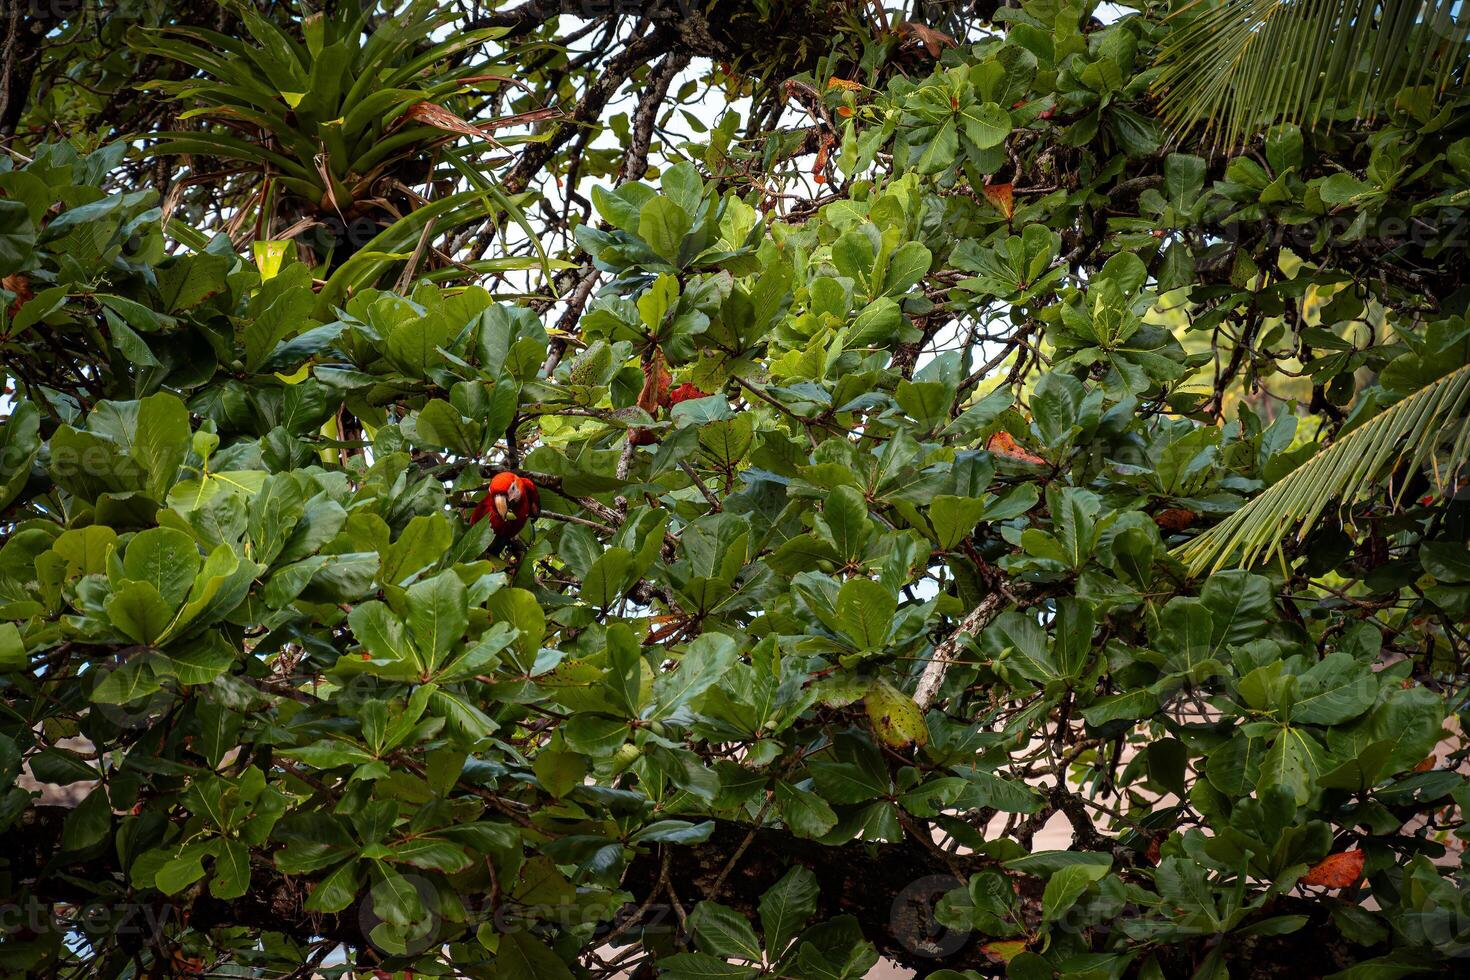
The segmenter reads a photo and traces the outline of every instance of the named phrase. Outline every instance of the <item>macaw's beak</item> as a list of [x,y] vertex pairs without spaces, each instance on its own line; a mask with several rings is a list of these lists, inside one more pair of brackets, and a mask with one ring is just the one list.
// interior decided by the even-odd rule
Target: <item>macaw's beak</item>
[[494,508],[502,520],[507,519],[509,515],[509,506],[507,500],[507,495],[503,493],[496,493],[492,499]]

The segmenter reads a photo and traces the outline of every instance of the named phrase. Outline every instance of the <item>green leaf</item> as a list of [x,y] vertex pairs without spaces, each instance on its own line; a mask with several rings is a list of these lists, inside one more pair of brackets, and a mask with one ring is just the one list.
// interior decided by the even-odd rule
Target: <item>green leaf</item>
[[1011,134],[1012,124],[1009,114],[1001,106],[989,102],[968,107],[962,113],[965,136],[979,148],[986,149],[1000,145]]
[[698,952],[685,952],[659,959],[661,976],[674,980],[752,980],[760,974],[756,967],[730,963],[718,957]]
[[169,313],[192,309],[208,298],[225,291],[229,260],[223,256],[210,253],[196,253],[174,259],[157,269],[158,287],[164,312]]
[[204,876],[203,859],[207,852],[206,846],[198,844],[184,846],[178,855],[165,863],[156,872],[153,886],[167,895],[177,894]]
[[893,627],[893,617],[897,607],[897,600],[888,589],[871,579],[856,578],[846,581],[838,592],[836,604],[837,617],[846,635],[858,650],[875,650],[883,646]]
[[522,589],[501,589],[490,596],[486,606],[495,621],[505,622],[519,631],[517,645],[521,665],[527,669],[534,663],[546,631],[546,618],[534,594]]
[[411,676],[423,672],[425,666],[415,646],[410,642],[403,622],[383,603],[372,601],[355,606],[347,618],[356,639],[363,645],[372,659],[385,665],[401,668]]
[[581,783],[586,771],[586,764],[583,757],[574,753],[545,750],[537,754],[533,766],[538,780],[545,789],[555,797],[562,798],[573,788]]
[[860,803],[887,795],[890,787],[884,782],[880,782],[868,769],[853,763],[820,761],[812,761],[807,767],[819,794],[832,803]]
[[718,956],[742,959],[759,964],[762,958],[761,945],[748,921],[735,910],[715,902],[706,900],[699,902],[689,916],[689,926],[699,950]]
[[825,800],[815,794],[782,781],[776,784],[774,797],[777,809],[782,819],[796,836],[808,838],[818,838],[824,836],[837,825],[837,816]]
[[428,402],[419,412],[415,420],[416,443],[428,447],[444,449],[461,456],[473,456],[479,453],[481,440],[480,426],[475,422],[464,418],[447,400],[435,399]]
[[564,962],[550,949],[529,932],[513,931],[501,935],[498,953],[495,960],[495,980],[572,980],[573,975]]
[[163,500],[190,448],[190,433],[189,414],[183,403],[174,395],[163,392],[142,399],[139,404],[136,433],[131,449],[134,460],[148,473],[147,490],[155,499]]
[[629,738],[631,731],[627,722],[619,719],[600,717],[587,714],[579,714],[567,722],[560,730],[567,744],[573,751],[597,758],[610,756]]
[[119,536],[112,528],[104,525],[91,525],[66,531],[55,539],[51,548],[82,574],[97,574],[105,572],[107,555],[117,542]]
[[653,197],[644,204],[639,215],[638,234],[656,254],[674,265],[678,265],[681,245],[692,226],[691,217],[681,208],[667,197]]
[[633,555],[628,549],[615,547],[605,550],[591,565],[583,577],[581,594],[586,601],[599,608],[606,609],[615,603],[633,584]]
[[104,608],[109,619],[124,635],[139,644],[150,645],[163,635],[173,618],[175,606],[165,602],[153,584],[139,581],[126,581],[105,600]]
[[715,828],[713,820],[695,824],[680,820],[661,820],[648,825],[632,836],[631,843],[661,843],[688,844],[701,843],[709,840]]
[[61,841],[61,851],[78,851],[87,849],[104,840],[110,831],[112,812],[106,787],[98,784],[86,797],[67,814],[62,828]]
[[24,203],[16,200],[0,200],[0,276],[8,276],[21,270],[29,263],[36,243],[36,228]]
[[1338,651],[1330,654],[1298,678],[1297,692],[1289,707],[1291,721],[1299,723],[1325,725],[1341,724],[1366,712],[1377,700],[1378,682],[1368,667],[1346,653]]
[[196,543],[191,537],[178,530],[160,527],[141,532],[130,540],[123,556],[122,571],[126,579],[134,583],[149,585],[169,611],[183,604],[203,563]]
[[[1243,568],[1277,553],[1289,526],[1299,524],[1297,540],[1304,539],[1318,517],[1334,502],[1354,499],[1396,468],[1412,471],[1433,452],[1451,425],[1453,408],[1470,398],[1470,364],[1465,364],[1433,381],[1357,426],[1217,525],[1178,548],[1175,553],[1194,572],[1217,571],[1233,558]],[[1464,456],[1470,432],[1461,424],[1456,442],[1460,459]]]
[[30,666],[25,644],[17,626],[12,623],[2,623],[0,627],[0,672],[16,672],[25,670]]
[[228,901],[240,898],[248,892],[251,881],[248,848],[241,840],[222,838],[218,844],[210,886],[210,894],[217,899]]
[[304,906],[309,911],[328,914],[343,911],[357,899],[363,880],[361,862],[352,860],[338,866],[335,870],[313,886]]
[[816,876],[809,870],[796,865],[760,896],[758,908],[765,945],[773,957],[779,957],[814,913],[819,893]]
[[468,625],[468,597],[463,583],[453,571],[446,571],[410,586],[406,595],[408,610],[406,623],[414,645],[424,660],[426,669],[432,673],[462,638]]
[[1059,869],[1048,878],[1042,897],[1043,920],[1055,921],[1065,914],[1076,902],[1091,883],[1101,880],[1107,873],[1109,866],[1104,864],[1081,863],[1068,865]]
[[390,860],[424,869],[452,873],[463,870],[475,863],[462,847],[445,839],[430,837],[421,837],[390,846]]
[[986,512],[986,502],[981,498],[941,495],[934,498],[929,508],[929,517],[934,529],[939,547],[944,550],[951,550],[973,532]]
[[676,670],[658,675],[653,684],[654,708],[650,717],[656,719],[668,716],[687,704],[724,677],[737,658],[738,649],[733,638],[719,633],[704,633],[689,645],[680,658]]
[[446,517],[441,513],[414,517],[387,549],[383,553],[380,574],[383,581],[392,584],[401,584],[417,573],[439,561],[445,555],[453,541],[453,533]]

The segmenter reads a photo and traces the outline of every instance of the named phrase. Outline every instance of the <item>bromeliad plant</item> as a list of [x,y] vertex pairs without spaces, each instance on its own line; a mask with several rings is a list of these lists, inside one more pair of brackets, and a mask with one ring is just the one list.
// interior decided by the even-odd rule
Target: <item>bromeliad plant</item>
[[[479,49],[505,31],[497,28],[450,32],[454,14],[427,0],[409,0],[398,10],[379,12],[377,4],[333,4],[330,12],[307,13],[295,28],[270,20],[248,3],[237,6],[247,37],[235,38],[201,28],[178,26],[135,32],[131,44],[141,53],[185,64],[199,75],[180,81],[156,79],[142,86],[164,92],[181,105],[180,120],[202,122],[203,130],[154,134],[153,155],[187,154],[234,163],[259,177],[249,185],[243,214],[256,214],[260,239],[291,238],[313,224],[332,219],[349,226],[365,216],[381,227],[422,203],[411,187],[433,179],[436,148],[466,136],[471,140],[466,156],[478,162],[489,148],[504,146],[492,134],[498,127],[528,122],[542,114],[494,120],[483,126],[466,123],[450,108],[486,99],[483,94],[511,81],[502,67],[510,52],[486,59]],[[440,232],[475,216],[476,198],[466,195],[463,210],[440,218]],[[338,262],[364,246],[366,241],[340,235]],[[396,247],[370,246],[380,251],[404,251],[414,243]],[[521,142],[525,137],[506,137],[505,144]]]

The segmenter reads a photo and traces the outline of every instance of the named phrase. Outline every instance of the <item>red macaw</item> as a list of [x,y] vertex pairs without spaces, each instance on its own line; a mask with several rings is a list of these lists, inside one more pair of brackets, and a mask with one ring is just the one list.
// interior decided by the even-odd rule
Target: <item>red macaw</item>
[[509,471],[501,471],[492,478],[485,496],[475,508],[470,517],[471,525],[488,516],[496,535],[489,548],[490,555],[498,556],[529,521],[540,515],[539,490],[533,481]]

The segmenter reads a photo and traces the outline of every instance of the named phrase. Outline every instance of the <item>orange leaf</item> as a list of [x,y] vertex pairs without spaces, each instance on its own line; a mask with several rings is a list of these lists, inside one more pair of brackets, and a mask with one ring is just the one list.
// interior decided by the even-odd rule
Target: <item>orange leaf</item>
[[853,81],[836,77],[832,77],[827,84],[827,88],[838,88],[850,91],[861,91],[863,87],[860,83]]
[[1009,183],[982,186],[981,191],[986,200],[999,211],[1008,220],[1014,216],[1015,209],[1013,191],[1013,184]]
[[818,148],[812,170],[813,175],[816,183],[825,183],[825,178],[824,171],[826,167],[831,145],[829,141],[824,141]]
[[1041,457],[1022,448],[1008,432],[1002,430],[995,433],[988,441],[987,448],[994,453],[1021,461],[1045,466],[1046,461]]
[[1300,881],[1302,884],[1321,886],[1333,889],[1347,888],[1353,885],[1362,877],[1365,861],[1365,853],[1359,849],[1329,855],[1312,867]]
[[1425,772],[1433,769],[1437,761],[1437,755],[1431,754],[1414,767],[1414,772]]

